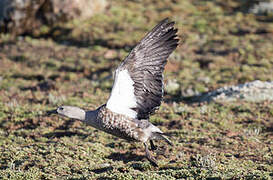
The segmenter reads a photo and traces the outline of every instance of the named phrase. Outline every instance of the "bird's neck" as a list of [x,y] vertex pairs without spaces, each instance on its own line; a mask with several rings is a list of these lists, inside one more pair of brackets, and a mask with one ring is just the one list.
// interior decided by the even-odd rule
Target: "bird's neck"
[[97,128],[99,124],[98,123],[97,117],[98,115],[98,108],[97,110],[91,111],[86,111],[85,119],[82,121],[88,125],[92,126]]

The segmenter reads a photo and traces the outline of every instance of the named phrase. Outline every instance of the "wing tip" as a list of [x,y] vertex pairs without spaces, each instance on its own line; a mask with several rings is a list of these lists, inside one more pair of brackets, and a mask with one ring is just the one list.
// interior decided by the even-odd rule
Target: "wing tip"
[[166,24],[166,23],[174,25],[175,23],[175,21],[171,21],[169,17],[165,17],[165,18],[161,20],[158,24]]
[[146,36],[146,38],[150,38],[148,37],[153,36],[156,34],[157,34],[162,31],[168,31],[170,29],[175,29],[174,27],[175,23],[174,21],[170,21],[170,19],[171,18],[167,17],[165,18],[158,23]]
[[167,17],[165,18],[158,23],[159,24],[165,24],[169,22],[171,20],[169,19],[171,18]]

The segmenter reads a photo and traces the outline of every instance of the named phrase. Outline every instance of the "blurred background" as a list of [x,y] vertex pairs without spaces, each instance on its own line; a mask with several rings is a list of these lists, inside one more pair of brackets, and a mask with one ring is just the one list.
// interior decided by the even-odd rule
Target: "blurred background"
[[[273,0],[208,0],[204,1],[190,0],[111,0],[0,0],[0,177],[13,179],[68,178],[114,178],[118,179],[138,177],[139,178],[162,179],[190,177],[195,178],[217,178],[224,179],[241,177],[246,178],[273,178],[272,170],[273,157],[272,153],[273,125]],[[158,170],[151,167],[144,157],[144,152],[141,144],[130,144],[75,121],[54,116],[50,117],[45,116],[44,112],[63,104],[79,106],[85,109],[93,109],[106,102],[112,87],[113,79],[112,75],[115,69],[142,37],[160,21],[167,17],[176,22],[180,43],[178,48],[171,54],[164,73],[165,91],[164,101],[158,113],[151,117],[151,121],[172,136],[175,146],[168,148],[161,144],[156,156],[162,166]]]

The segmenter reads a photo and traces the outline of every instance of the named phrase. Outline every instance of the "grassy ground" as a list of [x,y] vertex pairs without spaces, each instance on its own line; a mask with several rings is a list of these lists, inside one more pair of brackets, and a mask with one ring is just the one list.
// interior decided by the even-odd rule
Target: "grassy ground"
[[[239,0],[183,1],[168,0],[151,2],[147,0],[135,1],[116,0],[112,2],[105,14],[101,14],[83,22],[74,21],[64,25],[58,25],[53,29],[42,27],[37,37],[29,36],[18,37],[14,42],[9,35],[1,35],[0,42],[0,178],[7,179],[101,179],[107,178],[120,179],[173,179],[177,178],[202,179],[270,179],[273,175],[273,102],[263,102],[257,103],[243,102],[199,104],[191,104],[188,97],[220,87],[259,79],[273,81],[273,31],[272,14],[261,16],[246,13],[250,1]],[[167,147],[164,143],[158,142],[159,150],[154,154],[159,162],[159,168],[152,167],[146,159],[142,143],[132,144],[84,125],[79,122],[54,116],[50,117],[45,116],[44,112],[63,104],[80,106],[85,109],[93,109],[106,102],[112,87],[112,72],[141,37],[158,22],[165,17],[169,17],[176,22],[176,26],[179,30],[179,35],[183,42],[171,56],[166,67],[165,82],[176,80],[179,85],[177,90],[167,92],[160,110],[150,120],[164,131],[172,135],[173,147]]]

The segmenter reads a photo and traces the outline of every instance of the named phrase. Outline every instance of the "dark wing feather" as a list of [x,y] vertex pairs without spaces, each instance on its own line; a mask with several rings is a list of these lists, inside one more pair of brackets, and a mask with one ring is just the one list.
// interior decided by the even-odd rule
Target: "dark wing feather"
[[167,61],[168,56],[175,50],[178,44],[177,34],[177,29],[174,28],[174,22],[168,22],[168,19],[164,19],[147,34],[140,42],[130,53],[121,65],[119,66],[118,71],[126,69],[134,82],[134,94],[136,98],[137,102],[137,107],[132,109],[137,112],[137,119],[145,119],[159,107],[161,103],[163,94],[163,73],[165,65]]

